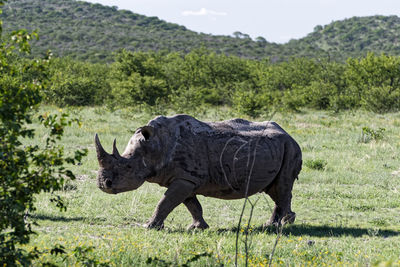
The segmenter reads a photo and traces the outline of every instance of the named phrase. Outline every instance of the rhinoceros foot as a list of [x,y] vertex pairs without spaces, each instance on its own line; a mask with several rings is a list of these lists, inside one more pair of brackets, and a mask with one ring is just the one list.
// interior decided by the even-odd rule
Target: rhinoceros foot
[[164,229],[164,224],[162,221],[161,223],[153,221],[150,221],[145,224],[142,226],[148,229],[153,229],[160,230]]
[[291,211],[292,212],[290,212],[281,220],[282,224],[288,224],[286,223],[293,224],[294,222],[296,217],[296,213]]
[[209,228],[209,225],[203,220],[201,221],[196,221],[192,223],[192,224],[187,227],[187,230],[201,229],[202,230]]
[[291,211],[290,210],[287,215],[281,218],[280,218],[276,216],[271,217],[271,218],[265,225],[264,223],[264,227],[272,226],[277,226],[284,225],[289,223],[290,224],[294,223],[296,217],[296,213]]

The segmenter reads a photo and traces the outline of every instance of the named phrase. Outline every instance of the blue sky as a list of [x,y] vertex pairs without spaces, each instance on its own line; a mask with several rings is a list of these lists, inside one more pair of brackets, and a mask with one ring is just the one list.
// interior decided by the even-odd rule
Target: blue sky
[[319,0],[228,0],[121,0],[88,0],[88,2],[99,3],[110,6],[116,6],[120,9],[126,9],[148,16],[156,16],[166,21],[183,25],[189,29],[199,32],[215,34],[230,35],[237,30],[254,38],[261,36],[271,42],[283,43],[293,39],[297,39],[305,36],[312,31],[315,26],[328,24],[333,21],[358,16],[381,15],[400,15],[400,0]]

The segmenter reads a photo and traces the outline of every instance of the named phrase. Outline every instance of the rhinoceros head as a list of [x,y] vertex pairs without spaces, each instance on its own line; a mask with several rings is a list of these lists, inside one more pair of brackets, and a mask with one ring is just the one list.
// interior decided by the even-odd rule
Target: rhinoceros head
[[100,168],[98,172],[98,186],[103,192],[115,194],[136,189],[144,183],[145,179],[154,173],[160,153],[159,148],[160,143],[154,132],[154,128],[150,126],[145,126],[138,129],[130,140],[123,154],[121,156],[119,153],[116,146],[116,140],[114,140],[112,154],[107,153],[102,146],[96,133],[95,138],[95,143],[98,161]]

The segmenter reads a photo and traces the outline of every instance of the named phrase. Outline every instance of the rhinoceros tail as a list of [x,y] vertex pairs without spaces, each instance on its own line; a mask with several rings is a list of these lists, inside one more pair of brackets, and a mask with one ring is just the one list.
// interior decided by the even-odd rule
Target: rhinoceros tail
[[297,179],[302,168],[302,154],[300,148],[296,142],[292,138],[292,141],[285,144],[284,149],[285,149],[281,167],[276,177],[271,184],[268,185],[263,191],[271,195],[271,191],[282,191],[278,194],[282,194],[282,192],[292,192],[293,183]]
[[292,171],[292,172],[291,176],[293,180],[298,179],[299,174],[302,168],[302,155],[301,150],[299,146],[295,141],[286,152],[285,150],[286,155],[283,164],[285,164],[290,165],[286,167],[289,167]]

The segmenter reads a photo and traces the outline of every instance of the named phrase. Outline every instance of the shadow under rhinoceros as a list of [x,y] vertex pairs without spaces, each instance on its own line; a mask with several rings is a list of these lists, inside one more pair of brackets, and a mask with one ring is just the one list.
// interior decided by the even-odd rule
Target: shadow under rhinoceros
[[83,217],[68,217],[56,215],[35,214],[34,214],[31,214],[29,217],[36,220],[45,220],[57,222],[64,222],[79,221],[83,221],[87,218]]
[[56,215],[38,214],[32,214],[28,216],[35,220],[59,222],[75,222],[79,221],[83,223],[94,224],[103,224],[107,221],[107,217],[84,217],[80,216],[76,217],[68,217],[60,215]]
[[[300,224],[300,225],[293,224],[293,225],[284,226],[283,230],[283,234],[285,235],[302,236],[306,235],[314,237],[331,237],[350,236],[355,237],[370,236],[374,236],[381,237],[385,238],[393,236],[399,236],[400,232],[392,230],[385,230],[370,228],[362,228],[339,226],[329,226],[325,225],[317,226]],[[261,226],[249,230],[253,233],[258,233],[262,232],[265,233],[276,234],[277,230],[276,226],[269,226],[265,227]],[[229,229],[219,229],[218,231],[219,233],[230,232],[237,232],[237,227],[233,227]]]

